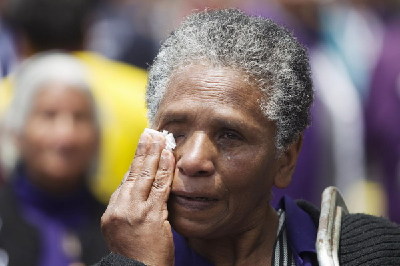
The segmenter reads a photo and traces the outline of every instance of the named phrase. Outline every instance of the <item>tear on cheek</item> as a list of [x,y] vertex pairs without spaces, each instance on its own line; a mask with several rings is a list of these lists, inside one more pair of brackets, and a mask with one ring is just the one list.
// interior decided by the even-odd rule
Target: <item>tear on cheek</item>
[[145,131],[146,132],[158,134],[162,134],[165,138],[166,140],[166,144],[165,149],[172,151],[176,146],[175,138],[174,138],[173,134],[167,131],[168,130],[163,130],[162,132],[154,130],[154,129],[145,128],[144,132]]

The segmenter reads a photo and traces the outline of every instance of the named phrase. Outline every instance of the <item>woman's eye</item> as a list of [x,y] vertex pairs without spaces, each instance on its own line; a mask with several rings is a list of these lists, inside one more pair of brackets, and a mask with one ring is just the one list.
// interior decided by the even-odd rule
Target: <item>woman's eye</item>
[[56,117],[57,112],[52,110],[45,110],[40,113],[40,114],[43,118],[48,119],[54,119],[52,118]]
[[74,119],[78,121],[90,121],[92,118],[90,114],[88,113],[82,112],[78,112],[74,114]]
[[232,140],[241,140],[243,139],[241,135],[236,132],[232,131],[225,131],[221,133],[220,137],[221,139]]
[[185,137],[185,135],[183,134],[173,134],[174,137],[176,141],[181,139]]
[[185,134],[181,132],[168,131],[171,133],[172,133],[176,143],[177,143],[183,139],[185,138]]

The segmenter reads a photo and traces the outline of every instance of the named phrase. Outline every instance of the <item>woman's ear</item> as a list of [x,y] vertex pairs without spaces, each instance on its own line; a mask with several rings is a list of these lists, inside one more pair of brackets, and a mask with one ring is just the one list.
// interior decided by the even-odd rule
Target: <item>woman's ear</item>
[[274,181],[275,186],[279,188],[286,188],[290,184],[295,167],[297,162],[298,156],[300,152],[303,140],[303,136],[301,134],[297,139],[290,144],[287,149],[282,151],[277,161],[278,165],[278,170],[276,175]]

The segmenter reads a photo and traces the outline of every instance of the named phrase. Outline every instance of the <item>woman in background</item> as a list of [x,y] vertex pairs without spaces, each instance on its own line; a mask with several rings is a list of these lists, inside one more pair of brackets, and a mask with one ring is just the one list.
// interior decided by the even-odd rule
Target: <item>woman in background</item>
[[14,98],[2,121],[3,135],[2,142],[9,147],[13,142],[15,153],[8,147],[7,153],[2,155],[8,174],[7,184],[0,191],[0,261],[4,261],[10,265],[32,265],[53,266],[91,264],[108,252],[99,230],[99,220],[105,208],[91,194],[88,188],[88,182],[95,169],[100,137],[98,116],[84,68],[75,58],[62,53],[44,53],[28,59],[17,72],[15,78]]

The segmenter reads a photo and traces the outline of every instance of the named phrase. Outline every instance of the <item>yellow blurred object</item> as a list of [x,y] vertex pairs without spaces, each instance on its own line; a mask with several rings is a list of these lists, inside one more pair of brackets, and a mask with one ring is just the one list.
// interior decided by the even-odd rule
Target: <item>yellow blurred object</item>
[[[93,190],[95,194],[102,202],[107,203],[109,198],[112,193],[120,183],[130,164],[133,158],[140,135],[147,126],[147,122],[145,102],[145,90],[147,79],[147,75],[146,71],[132,66],[107,59],[97,54],[89,52],[77,52],[73,54],[82,61],[86,66],[89,72],[93,93],[100,111],[101,125],[101,148],[97,175],[93,180]],[[12,97],[12,76],[1,81],[0,86],[0,116],[7,107]]]
[[364,180],[360,180],[342,192],[349,210],[352,213],[364,213],[373,215],[378,216],[386,216],[386,203],[385,198],[384,191],[380,183]]

